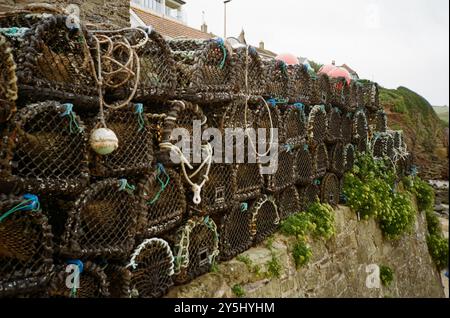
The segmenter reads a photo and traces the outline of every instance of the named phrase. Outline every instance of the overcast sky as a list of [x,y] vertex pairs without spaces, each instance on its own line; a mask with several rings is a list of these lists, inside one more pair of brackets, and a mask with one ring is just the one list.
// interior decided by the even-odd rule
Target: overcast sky
[[[228,17],[227,36],[238,36],[242,28],[245,29],[247,42],[256,47],[262,39],[267,49],[278,53],[287,52],[306,57],[321,63],[330,63],[334,58],[339,65],[346,63],[358,72],[361,78],[371,79],[388,88],[405,86],[417,92],[426,98],[434,105],[449,105],[449,0],[443,0],[276,0],[233,0],[227,5]],[[205,11],[205,19],[210,32],[223,37],[223,21],[224,9],[223,0],[187,0],[186,8],[189,25],[198,29],[202,23],[202,11]]]

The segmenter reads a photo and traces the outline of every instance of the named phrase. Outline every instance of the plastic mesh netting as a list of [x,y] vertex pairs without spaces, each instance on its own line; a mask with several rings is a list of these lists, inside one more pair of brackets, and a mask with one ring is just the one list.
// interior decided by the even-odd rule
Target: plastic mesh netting
[[321,198],[321,202],[326,203],[327,203],[333,206],[337,206],[339,203],[341,190],[340,192],[340,184],[339,180],[335,174],[329,173],[324,176],[324,177],[321,182],[321,195],[320,193]]
[[376,158],[384,158],[385,156],[391,159],[395,158],[394,157],[394,138],[388,133],[376,133],[373,138],[372,143],[373,156]]
[[280,219],[283,220],[287,219],[291,215],[301,212],[301,205],[300,196],[296,187],[292,186],[277,194],[277,203]]
[[361,109],[355,113],[354,118],[354,125],[353,123],[354,132],[353,139],[356,146],[359,152],[366,152],[367,150],[368,136],[369,131],[368,130],[368,123],[366,115],[364,110],[362,109]]
[[338,142],[330,148],[329,154],[330,156],[330,171],[340,176],[344,174],[346,171],[346,166],[345,168],[346,160],[345,155],[349,153],[345,153],[344,149],[344,145],[340,142]]
[[310,111],[308,118],[307,130],[308,132],[308,142],[313,148],[322,142],[323,142],[326,137],[327,132],[328,120],[326,111],[324,105],[318,105],[313,107]]
[[351,144],[346,144],[343,149],[344,167],[344,172],[350,171],[353,167],[355,159],[356,154],[355,151],[355,147]]
[[379,96],[379,91],[378,84],[371,82],[362,85],[362,89],[361,90],[362,94],[362,98],[364,105],[369,111],[374,112],[378,111],[380,109]]
[[288,67],[283,61],[273,60],[267,60],[263,62],[263,66],[265,74],[266,83],[264,95],[274,98],[281,98],[279,99],[287,98],[289,94],[290,76],[289,78]]
[[265,183],[265,187],[267,191],[274,192],[278,192],[282,190],[291,185],[295,184],[296,180],[295,176],[296,166],[296,154],[294,150],[288,145],[280,145],[278,156],[278,168],[274,174],[268,174],[264,175]]
[[264,183],[263,177],[260,172],[260,166],[261,165],[257,164],[244,163],[235,165],[233,177],[234,181],[236,185],[235,193],[233,198],[237,201],[243,201],[255,198],[259,196],[262,190]]
[[315,166],[314,168],[314,172],[313,174],[315,178],[320,178],[324,176],[328,169],[329,165],[329,161],[328,152],[325,144],[323,143],[322,143],[317,146],[313,153],[313,161]]
[[306,116],[304,111],[304,107],[301,103],[287,106],[281,108],[281,129],[280,133],[281,141],[291,145],[297,145],[301,143],[306,137]]
[[235,53],[237,62],[236,66],[239,70],[237,74],[238,85],[241,91],[242,91],[246,94],[259,96],[264,94],[265,80],[265,74],[262,61],[260,56],[255,48],[250,46],[251,47],[241,47],[236,49]]
[[309,147],[307,143],[302,143],[296,151],[295,176],[298,184],[308,184],[312,181],[313,177],[313,170],[314,164],[312,155],[310,151],[309,152]]
[[288,71],[290,75],[290,90],[289,94],[292,99],[296,101],[301,101],[304,103],[309,103],[309,101],[311,94],[312,83],[311,76],[308,71],[307,67],[303,65],[295,65],[291,66],[288,66]]
[[377,112],[376,119],[376,125],[375,125],[377,133],[378,132],[386,132],[387,130],[387,123],[388,119],[387,118],[387,114],[383,111],[385,110],[381,110]]
[[301,207],[301,211],[306,211],[309,207],[312,204],[317,200],[319,199],[320,193],[320,188],[319,183],[321,183],[317,180],[314,180],[313,182],[305,186],[299,187],[298,186],[298,190],[300,198]]
[[13,55],[12,50],[10,45],[4,36],[0,34],[0,123],[6,122],[16,110],[15,102],[18,97],[18,92],[16,70],[16,66]]
[[335,143],[341,140],[342,140],[342,120],[341,111],[337,107],[333,107],[328,113],[328,123],[327,127],[326,138],[325,139],[327,143]]
[[104,270],[109,284],[109,290],[111,298],[130,298],[130,291],[131,273],[129,269],[123,266],[112,264],[108,264]]
[[325,105],[331,102],[331,87],[329,78],[326,74],[322,74],[315,77],[313,77],[312,80],[313,89],[312,90],[312,95],[309,101],[311,105]]
[[353,112],[357,110],[358,108],[363,106],[363,102],[362,95],[363,97],[362,91],[361,84],[355,81],[352,81],[350,85],[350,94],[349,111]]
[[350,87],[345,78],[331,78],[330,81],[331,97],[331,101],[332,105],[337,106],[342,110],[346,111],[350,110]]
[[395,150],[400,151],[405,150],[406,147],[405,146],[404,140],[403,131],[392,131],[391,134],[393,136],[394,140],[394,146]]
[[87,138],[84,125],[79,118],[72,110],[72,104],[61,104],[57,102],[44,102],[27,106],[19,111],[12,121],[9,132],[4,139],[0,155],[0,160],[2,180],[15,185],[17,189],[30,192],[47,193],[77,193],[87,184],[88,178],[87,151]]
[[277,205],[274,198],[269,196],[264,195],[264,196],[257,200],[252,203],[250,208],[250,212],[252,216],[252,234],[254,238],[254,243],[259,244],[276,231],[280,221],[280,218]]
[[353,138],[353,114],[351,113],[346,113],[341,116],[342,121],[341,123],[342,131],[342,140],[347,143],[348,143],[352,142]]

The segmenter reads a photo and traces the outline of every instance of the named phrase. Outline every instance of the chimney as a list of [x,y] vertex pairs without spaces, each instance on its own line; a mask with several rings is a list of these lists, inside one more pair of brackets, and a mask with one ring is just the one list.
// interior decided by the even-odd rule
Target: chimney
[[259,49],[264,50],[265,49],[265,45],[263,41],[262,40],[259,44]]
[[332,65],[335,66],[336,65],[336,61],[334,60],[332,60]]
[[201,31],[205,33],[208,33],[208,27],[206,23],[203,23],[201,26]]

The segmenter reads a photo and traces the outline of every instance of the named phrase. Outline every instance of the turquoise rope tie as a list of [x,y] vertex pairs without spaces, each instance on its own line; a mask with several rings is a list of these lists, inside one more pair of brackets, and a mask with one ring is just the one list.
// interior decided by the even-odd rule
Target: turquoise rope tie
[[289,153],[293,153],[292,152],[294,148],[295,147],[291,144],[285,144],[284,146],[285,150]]
[[25,194],[23,197],[24,201],[20,203],[6,212],[0,216],[0,223],[9,216],[14,213],[18,211],[29,211],[36,212],[40,210],[40,204],[39,200],[37,196],[32,194]]
[[265,101],[273,107],[276,107],[276,105],[281,104],[286,104],[288,103],[288,99],[274,98],[272,98]]
[[120,179],[119,182],[119,191],[125,191],[131,194],[132,193],[134,192],[136,188],[135,187],[134,185],[130,185],[127,180],[128,179]]
[[23,37],[25,34],[29,29],[30,28],[22,27],[24,28],[12,27],[10,28],[0,28],[0,33],[1,33],[9,37]]
[[240,206],[241,212],[245,212],[248,211],[248,203],[246,202],[244,202],[240,204]]
[[[162,164],[158,164],[157,179],[160,184],[160,189],[153,199],[147,203],[149,204],[147,205],[152,205],[158,201],[162,193],[164,192],[168,185],[170,181],[170,177],[167,173],[163,165]],[[160,178],[161,174],[162,172],[166,177],[166,181],[164,181]]]
[[314,180],[313,184],[319,186],[321,183],[322,182],[318,179],[317,179],[315,180]]
[[[62,104],[65,109],[65,111],[59,116],[64,117],[68,116],[69,120],[69,130],[71,134],[75,133],[79,133],[83,132],[83,128],[81,127],[80,126],[74,112],[73,111],[73,104],[69,103],[65,103],[67,104]],[[74,130],[74,126],[75,128],[77,130]]]
[[304,144],[303,149],[305,150],[303,151],[308,151],[309,153],[309,145],[308,144]]
[[140,131],[144,129],[145,127],[145,121],[143,115],[144,108],[142,103],[138,103],[134,105],[135,107],[135,114],[137,114],[138,118],[139,127],[138,131]]
[[222,50],[223,54],[223,58],[219,65],[219,68],[222,69],[224,68],[227,56],[227,51],[225,47],[224,40],[221,38],[220,38],[216,40],[216,42]]

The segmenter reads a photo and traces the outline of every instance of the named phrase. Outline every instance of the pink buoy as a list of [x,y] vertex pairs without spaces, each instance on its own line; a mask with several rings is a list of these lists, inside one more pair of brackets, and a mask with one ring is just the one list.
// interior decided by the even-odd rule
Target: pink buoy
[[282,61],[288,65],[300,65],[299,60],[295,55],[288,53],[284,53],[279,55],[276,57],[276,60]]

